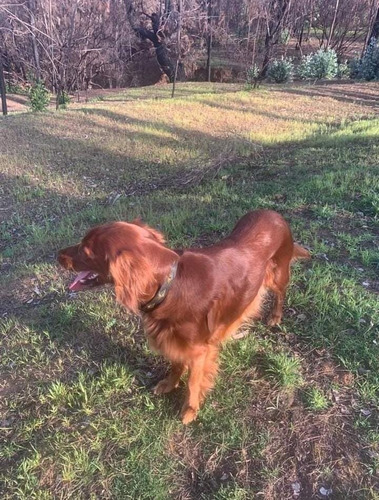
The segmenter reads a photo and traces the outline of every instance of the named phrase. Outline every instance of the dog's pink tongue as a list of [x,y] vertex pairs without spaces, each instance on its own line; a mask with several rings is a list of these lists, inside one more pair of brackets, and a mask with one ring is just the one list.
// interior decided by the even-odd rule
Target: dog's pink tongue
[[79,282],[87,278],[87,276],[91,274],[91,271],[83,271],[78,274],[73,282],[70,284],[69,289],[72,291],[76,291],[81,289],[82,288],[82,284]]

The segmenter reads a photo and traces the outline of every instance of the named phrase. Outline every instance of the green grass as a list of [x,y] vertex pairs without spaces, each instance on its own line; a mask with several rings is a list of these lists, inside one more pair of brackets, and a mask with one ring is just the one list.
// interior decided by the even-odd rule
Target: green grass
[[283,387],[283,388],[290,389],[301,386],[303,382],[302,377],[300,372],[301,368],[299,360],[289,356],[284,352],[272,353],[274,352],[269,352],[264,362],[265,368],[264,368],[266,375],[276,383]]
[[[67,112],[16,115],[0,121],[1,146],[0,303],[0,469],[2,498],[222,499],[291,498],[293,481],[299,480],[304,498],[314,498],[320,486],[331,486],[337,499],[373,499],[378,450],[377,418],[379,389],[377,280],[378,266],[379,121],[372,103],[378,84],[359,84],[359,96],[355,86],[275,87],[246,93],[236,85],[181,84],[176,99],[170,100],[168,87],[135,89],[109,94],[96,102],[71,106]],[[139,321],[117,305],[110,289],[70,295],[66,292],[69,274],[56,267],[56,250],[79,239],[89,227],[108,220],[141,218],[164,232],[171,246],[209,245],[229,232],[241,214],[258,207],[278,210],[290,221],[296,239],[311,248],[313,260],[295,264],[281,328],[270,329],[262,323],[246,326],[246,337],[227,343],[222,351],[220,374],[195,423],[183,429],[178,414],[184,395],[184,386],[166,397],[153,396],[151,389],[168,368],[165,361],[149,352]]]
[[323,392],[319,388],[315,387],[308,387],[304,393],[304,401],[307,408],[312,411],[320,411],[325,410],[329,406],[329,402],[327,398]]

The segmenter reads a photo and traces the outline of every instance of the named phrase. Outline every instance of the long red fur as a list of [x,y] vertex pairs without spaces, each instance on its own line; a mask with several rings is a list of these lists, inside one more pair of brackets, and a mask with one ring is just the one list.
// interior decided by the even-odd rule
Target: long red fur
[[[141,314],[150,346],[171,361],[172,369],[166,378],[159,382],[155,389],[156,394],[166,393],[177,387],[183,373],[189,369],[188,389],[181,416],[184,423],[189,423],[195,418],[206,393],[213,385],[218,365],[218,353],[221,342],[234,333],[243,322],[260,318],[263,296],[268,289],[274,293],[275,299],[270,325],[281,323],[282,307],[290,275],[290,262],[299,258],[309,258],[309,252],[293,241],[289,226],[282,216],[273,211],[258,210],[247,214],[238,221],[230,236],[208,248],[175,251],[166,247],[162,234],[137,220],[131,223],[115,222],[94,228],[84,237],[81,243],[60,251],[59,261],[65,268],[77,271],[91,270],[99,274],[98,283],[114,283],[117,300],[132,312]],[[169,274],[173,262],[178,262],[177,274],[164,301],[149,313],[140,312],[141,305],[152,299]]]

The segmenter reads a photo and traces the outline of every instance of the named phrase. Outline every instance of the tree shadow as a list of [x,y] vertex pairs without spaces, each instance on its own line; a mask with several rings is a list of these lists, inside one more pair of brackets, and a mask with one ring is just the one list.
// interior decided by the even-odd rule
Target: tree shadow
[[[91,97],[91,93],[88,94],[88,102],[98,100],[109,103],[118,102],[130,102],[140,100],[163,99],[161,100],[171,99],[172,87],[167,85],[155,85],[153,94],[152,92],[152,86],[140,87],[136,90],[132,88],[126,91],[123,89],[113,89],[103,92],[97,91],[95,96]],[[196,88],[197,82],[193,82],[193,87],[184,87],[179,84],[177,84],[175,92],[175,98],[186,97],[190,97],[196,95],[216,94],[235,93],[240,91],[242,86],[239,84],[223,85],[216,85],[208,87]],[[80,93],[80,100],[82,101],[86,98],[86,94]],[[116,94],[116,98],[120,94],[126,97],[122,97],[113,99],[111,94]]]
[[[67,174],[66,163],[57,161],[58,154],[63,148],[68,159],[73,158],[77,168],[70,170],[69,175],[74,183],[83,181],[83,174],[88,174],[102,188],[106,185],[107,189],[121,191],[135,198],[142,197],[148,201],[150,197],[172,186],[177,174],[184,167],[180,163],[174,173],[169,165],[164,166],[151,160],[152,176],[144,180],[139,174],[146,166],[146,162],[117,150],[110,151],[101,143],[95,146],[87,142],[85,138],[70,138],[52,136],[45,130],[38,130],[38,122],[22,120],[23,134],[18,138],[20,161],[25,150],[36,141],[49,146],[44,152],[42,161],[38,162],[38,154],[32,155],[31,161],[53,175],[57,173]],[[276,161],[287,155],[291,157],[291,152],[317,148],[332,149],[360,146],[369,147],[377,143],[377,137],[352,136],[347,139],[340,138],[329,131],[329,135],[321,134],[297,141],[288,140],[271,146],[265,146],[256,166],[257,160],[247,155],[238,171],[237,164],[230,168],[237,182],[254,177],[254,181],[271,183],[277,190],[284,190],[293,180],[302,184],[307,182],[306,174],[322,176],[337,170],[335,166],[328,163],[304,166],[302,177],[295,168],[285,172],[281,167],[268,175],[268,171]],[[28,201],[18,203],[26,206],[34,223],[44,223],[43,217],[46,212],[33,211],[33,203],[38,208],[42,202],[52,205],[52,213],[56,218],[47,231],[52,237],[47,246],[47,250],[31,257],[32,264],[52,263],[55,257],[51,255],[51,248],[64,242],[54,235],[55,226],[61,220],[69,222],[71,215],[70,211],[85,211],[89,203],[105,206],[107,195],[102,193],[94,199],[92,192],[81,196],[71,193],[64,193],[42,185],[37,186],[42,193],[30,206]],[[142,362],[136,361],[141,355],[140,350],[97,332],[88,332],[89,315],[82,312],[82,317],[74,316],[73,323],[65,330],[68,336],[60,341],[62,346],[73,344],[78,340],[69,335],[74,324],[86,331],[85,337],[80,336],[82,344],[95,364],[101,359],[130,364],[133,370],[154,371],[157,366],[150,356],[142,355]],[[175,137],[162,137],[146,130],[128,133],[130,140],[140,139],[148,142],[152,148],[162,145],[167,148],[182,143],[184,150],[191,148],[193,143],[197,143],[200,155],[207,155],[225,150],[225,138],[213,136],[207,132],[191,131],[192,143],[188,146],[188,132],[187,128],[156,121],[152,127]],[[48,333],[53,336],[60,313],[56,306],[56,301],[66,300],[64,296],[58,294],[51,297],[50,320],[38,317],[38,309],[45,307],[43,302],[35,307],[37,312],[32,323],[28,305],[9,294],[9,306],[4,302],[3,313],[15,306],[14,312],[24,322]],[[148,120],[94,107],[76,111],[85,115],[89,121],[95,116],[109,119],[112,123],[104,129],[104,125],[91,121],[90,127],[102,133],[120,138],[126,133],[116,125],[127,122],[141,128],[152,126]],[[117,174],[132,166],[133,170],[129,184],[125,186]],[[236,151],[244,150],[246,155],[246,142],[240,137],[233,137],[231,141]],[[197,213],[189,213],[186,224],[181,230],[184,235],[192,225],[196,225]],[[17,175],[11,173],[3,177],[3,184],[12,190],[12,184],[17,181]],[[203,200],[199,206],[199,211],[208,212],[213,203]],[[291,212],[273,198],[271,209],[278,206],[291,217]],[[232,201],[220,200],[220,208],[230,211]],[[33,188],[37,184],[30,178],[24,180],[26,187]],[[174,217],[178,197],[173,196],[171,209]],[[362,200],[354,200],[354,207],[361,209]],[[25,235],[21,231],[17,241],[21,246]],[[111,174],[104,174],[104,167],[112,165]],[[275,114],[261,113],[265,116],[283,119]],[[250,152],[256,153],[255,145],[250,142]],[[69,371],[77,375],[80,370],[72,367]],[[55,120],[64,120],[64,116],[54,115]],[[83,158],[88,160],[87,169],[83,167]],[[242,216],[242,207],[234,210]],[[68,211],[62,212],[62,207],[71,207]],[[99,164],[98,168],[89,168],[95,163]],[[193,186],[188,186],[187,193],[191,192]],[[335,127],[332,132],[338,132],[339,127]],[[16,257],[22,259],[22,251]],[[42,219],[35,218],[39,212]],[[217,231],[211,236],[216,239]],[[28,262],[28,255],[23,260]],[[92,225],[90,217],[88,223]],[[139,340],[144,343],[140,335]]]
[[357,104],[369,107],[377,113],[379,112],[379,91],[377,95],[364,92],[360,90],[352,90],[352,86],[350,83],[347,88],[341,83],[340,88],[331,87],[326,84],[324,86],[320,86],[313,87],[309,85],[305,87],[283,88],[285,87],[273,88],[271,90],[276,93],[287,93],[300,96],[319,97],[328,97],[340,102],[352,104]]
[[[132,200],[139,197],[155,195],[168,189],[186,192],[194,186],[190,183],[180,186],[180,178],[197,171],[207,172],[207,162],[189,162],[187,158],[174,165],[152,159],[142,159],[125,152],[107,149],[101,142],[90,143],[84,138],[50,135],[47,130],[38,128],[39,121],[15,117],[6,131],[11,143],[17,140],[19,154],[14,154],[22,166],[26,150],[30,150],[30,167],[26,177],[10,172],[2,175],[3,195],[2,200],[5,210],[0,211],[7,229],[10,219],[15,227],[9,227],[8,232],[12,231],[11,243],[21,243],[25,237],[23,226],[27,223],[43,227],[48,223],[53,226],[63,219],[70,223],[71,214],[86,213],[89,219],[96,223],[100,220],[91,217],[91,206],[111,206],[113,197],[117,193]],[[214,155],[230,155],[229,165],[239,166],[234,175],[237,179],[249,172],[255,180],[277,182],[283,174],[282,166],[275,169],[272,165],[290,150],[297,153],[310,148],[320,149],[374,145],[377,139],[375,135],[366,137],[354,134],[345,139],[338,136],[341,125],[335,125],[328,128],[328,134],[320,133],[298,141],[286,140],[270,146],[247,140],[240,136],[218,137],[205,132],[191,130],[159,121],[152,123],[148,120],[94,107],[75,111],[84,114],[90,129],[102,135],[106,134],[121,144],[126,134],[129,141],[145,141],[153,148],[171,149],[180,147],[177,156],[189,154],[196,144],[198,158],[208,158]],[[35,169],[42,170],[52,178],[58,174],[66,182],[68,178],[75,186],[80,185],[83,191],[66,192],[59,187],[43,185],[36,180]],[[322,175],[336,167],[317,164],[314,168],[311,163],[305,167],[308,173]],[[286,171],[285,183],[297,177],[299,172],[292,168]],[[126,131],[121,128],[125,122],[141,130]],[[65,115],[52,115],[54,120],[65,125]],[[111,122],[106,126],[96,121],[96,117],[105,118]],[[18,215],[18,222],[8,215],[10,210]],[[282,117],[272,113],[261,113],[274,119]],[[24,134],[13,137],[20,125]],[[41,143],[42,153],[34,147]],[[21,192],[21,201],[17,199],[19,188]],[[3,248],[9,244],[4,239]]]
[[8,99],[17,103],[26,106],[28,105],[28,98],[27,96],[23,96],[16,94],[8,93],[7,96]]
[[[58,354],[45,351],[47,365],[31,375],[20,373],[20,384],[16,384],[18,374],[11,365],[4,373],[5,377],[14,377],[13,395],[27,394],[46,389],[52,381],[75,383],[83,371],[96,378],[100,364],[105,363],[127,366],[136,378],[136,389],[148,395],[152,387],[165,373],[167,365],[163,360],[148,353],[144,347],[146,341],[139,324],[114,304],[113,318],[117,321],[108,331],[102,322],[93,317],[86,304],[97,301],[97,292],[90,292],[83,305],[79,307],[67,318],[62,312],[77,300],[60,291],[33,305],[19,301],[16,296],[10,296],[10,300],[16,308],[8,315],[14,315],[21,324],[45,333],[45,337],[56,345]],[[228,169],[229,180],[225,180],[226,190],[237,191],[239,198],[228,199],[225,193],[216,206],[219,211],[241,215],[247,206],[243,199],[244,187],[251,182],[249,203],[254,207],[256,183],[266,183],[275,192],[282,192],[288,197],[297,184],[304,186],[311,176],[325,176],[338,170],[345,173],[349,168],[344,164],[336,167],[331,159],[333,153],[346,148],[366,147],[365,152],[377,144],[377,137],[351,136],[347,138],[339,137],[337,126],[330,135],[320,134],[298,141],[287,140],[272,146],[264,146],[256,157],[250,157],[246,152],[246,143],[238,137],[232,140],[234,149],[245,152],[245,160],[240,159]],[[26,122],[19,146],[20,150],[29,146],[31,136],[43,143],[49,142],[51,149],[44,152],[44,160],[38,164],[53,175],[57,172],[63,175],[67,173],[65,164],[53,161],[58,152],[69,143],[65,154],[77,162],[77,168],[70,173],[73,183],[83,181],[82,160],[88,158],[88,168],[94,160],[103,166],[112,165],[112,174],[104,174],[104,168],[88,169],[89,174],[101,187],[105,184],[108,190],[128,190],[131,186],[123,186],[119,178],[103,179],[109,175],[114,176],[125,167],[136,169],[130,177],[134,192],[131,199],[142,198],[142,203],[154,203],[154,195],[170,187],[175,175],[171,168],[152,161],[152,178],[143,178],[138,172],[146,167],[146,163],[119,151],[110,151],[100,142],[96,147],[79,138],[54,137],[43,131],[35,130],[34,124]],[[57,221],[70,222],[71,210],[85,211],[89,202],[104,206],[107,197],[103,192],[94,199],[93,192],[82,196],[72,193],[64,193],[45,186],[39,186],[42,193],[34,205],[55,203],[58,208],[53,210]],[[132,139],[142,138],[157,148],[162,142],[168,147],[182,142],[188,150],[188,129],[157,121],[153,127],[178,138],[156,136],[153,132],[134,132],[129,135]],[[99,116],[114,122],[102,132],[120,137],[125,132],[116,126],[127,121],[141,128],[151,125],[147,119],[138,119],[111,111],[91,108],[84,115],[88,118]],[[275,198],[265,204],[266,208],[277,208],[292,220],[300,219],[309,225],[315,216],[307,204],[322,203],[320,193],[315,191],[304,198],[304,212],[297,211]],[[225,138],[201,132],[193,132],[201,154],[209,155],[216,151],[225,151]],[[56,249],[60,240],[55,235],[55,221],[48,230],[48,251],[30,257],[32,263],[51,263],[55,258],[50,256],[52,246]],[[165,405],[167,418],[177,419],[183,396],[183,388],[167,396]],[[208,484],[196,479],[196,492],[213,492],[220,483],[224,464],[220,464]],[[37,399],[27,397],[17,410],[20,415],[27,406],[33,418],[38,418],[40,407]],[[185,222],[179,222],[180,233],[185,236],[197,222],[198,213],[192,211]],[[176,195],[167,201],[166,211],[175,219],[180,198]],[[309,150],[308,163],[291,167],[294,154]],[[42,441],[50,430],[43,428],[34,430],[30,438],[35,442]],[[200,200],[198,209],[207,217],[213,206],[214,201]],[[353,213],[362,209],[362,199],[354,199],[350,193]],[[316,309],[310,296],[304,309],[310,309],[315,317],[323,312]],[[55,373],[52,367],[58,356],[62,357],[64,369]],[[4,177],[5,184],[17,182],[16,175],[10,174]],[[16,256],[15,266],[29,258],[20,252]],[[310,345],[312,340],[299,337],[299,345]],[[22,181],[31,188],[36,187],[33,178]],[[221,236],[214,228],[209,243]],[[335,206],[343,207],[341,199],[335,194]],[[19,460],[29,451],[25,448],[13,461]],[[90,226],[94,222],[85,214],[83,218]],[[194,194],[194,186],[188,186],[187,194]],[[70,210],[59,214],[60,208],[70,206]],[[309,266],[319,265],[321,261],[316,259]],[[165,180],[157,187],[157,182],[163,175]],[[212,142],[212,150],[207,149],[207,142]],[[250,144],[251,152],[256,154],[256,149]],[[90,127],[103,127],[93,122]],[[31,214],[32,221],[38,211]],[[331,195],[335,186],[329,188]],[[317,152],[317,161],[312,162]],[[323,154],[325,161],[319,162]],[[39,159],[37,154],[32,161]],[[66,352],[74,354],[71,358]],[[29,206],[28,201],[22,203]]]

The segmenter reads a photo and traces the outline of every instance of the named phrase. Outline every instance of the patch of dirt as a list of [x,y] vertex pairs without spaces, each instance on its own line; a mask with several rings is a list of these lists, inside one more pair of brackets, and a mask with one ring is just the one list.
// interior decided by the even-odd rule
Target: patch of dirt
[[184,431],[180,431],[168,442],[168,452],[177,459],[181,463],[183,467],[181,475],[177,475],[174,479],[175,492],[172,498],[177,498],[181,500],[197,500],[200,498],[213,498],[216,491],[218,491],[221,485],[227,485],[234,477],[243,483],[252,479],[249,476],[253,469],[259,468],[259,459],[252,459],[248,454],[247,449],[239,450],[232,450],[223,457],[220,457],[220,451],[217,447],[214,453],[207,456],[204,452],[200,442],[195,441],[189,434]]
[[[371,275],[367,279],[367,269],[363,262],[357,259],[352,258],[343,241],[340,241],[339,234],[344,233],[355,236],[361,236],[364,229],[370,228],[370,232],[374,235],[373,241],[363,241],[359,242],[359,248],[379,251],[378,241],[379,235],[377,224],[375,224],[375,218],[364,214],[363,212],[355,212],[354,214],[341,210],[338,214],[330,218],[326,224],[320,224],[317,230],[317,237],[323,241],[331,250],[338,249],[338,254],[331,257],[326,254],[320,254],[313,257],[328,261],[332,260],[341,264],[350,266],[361,273],[361,282],[365,289],[375,293],[379,293],[379,280],[372,279]],[[292,212],[291,216],[299,216],[303,219],[307,219],[313,221],[318,218],[314,212],[312,206],[308,205],[299,210]]]
[[[240,68],[218,67],[211,67],[211,77],[210,81],[213,82],[226,83],[241,82],[245,81],[246,77],[246,72],[242,64]],[[207,81],[208,76],[206,68],[202,67],[198,67],[194,72],[192,80],[195,81]]]
[[9,94],[7,94],[7,103],[8,113],[17,112],[24,112],[28,110],[28,97],[23,95]]

